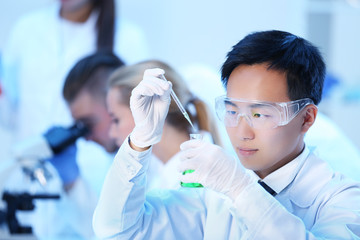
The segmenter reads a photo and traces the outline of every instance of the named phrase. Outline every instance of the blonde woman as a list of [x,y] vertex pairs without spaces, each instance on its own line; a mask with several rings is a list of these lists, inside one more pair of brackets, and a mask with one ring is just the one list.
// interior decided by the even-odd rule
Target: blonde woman
[[[116,140],[117,145],[120,146],[135,126],[130,107],[130,98],[131,92],[139,83],[142,79],[146,69],[159,68],[164,70],[166,79],[172,83],[174,91],[185,108],[188,113],[190,118],[194,125],[196,130],[202,133],[203,137],[208,139],[214,143],[221,145],[221,140],[211,112],[205,103],[190,92],[185,82],[182,78],[175,70],[165,63],[160,61],[152,60],[128,66],[121,67],[110,76],[108,84],[107,103],[108,110],[112,120],[109,135]],[[153,158],[150,162],[148,173],[148,189],[155,188],[178,188],[180,184],[176,177],[178,173],[177,168],[178,159],[177,154],[180,149],[180,144],[189,139],[189,133],[195,132],[189,123],[182,114],[174,101],[171,101],[169,112],[165,121],[162,137],[160,142],[153,146]]]

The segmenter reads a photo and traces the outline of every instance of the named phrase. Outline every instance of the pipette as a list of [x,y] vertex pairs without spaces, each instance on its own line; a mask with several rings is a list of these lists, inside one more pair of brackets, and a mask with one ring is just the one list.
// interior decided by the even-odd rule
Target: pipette
[[[177,96],[173,90],[174,89],[172,89],[170,94],[173,99],[177,105],[181,112],[185,118],[190,124],[192,127],[195,133],[195,131],[196,131],[194,126],[188,114],[183,106]],[[160,79],[161,78],[166,81],[167,81],[167,80],[164,75],[160,75]]]

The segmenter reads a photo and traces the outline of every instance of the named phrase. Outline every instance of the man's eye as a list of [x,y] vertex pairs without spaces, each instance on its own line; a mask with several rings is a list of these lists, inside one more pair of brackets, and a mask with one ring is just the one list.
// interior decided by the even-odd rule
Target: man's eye
[[270,114],[263,113],[257,112],[253,112],[252,115],[253,118],[257,119],[262,118],[260,119],[270,118],[273,116]]
[[84,121],[82,122],[84,126],[85,126],[90,130],[94,128],[95,123],[90,121]]
[[235,111],[227,110],[226,113],[228,115],[235,115],[238,113]]
[[259,118],[264,115],[261,115],[263,114],[258,113],[254,113],[252,114],[253,118]]
[[114,124],[118,124],[119,123],[119,119],[115,118],[113,118],[112,121]]

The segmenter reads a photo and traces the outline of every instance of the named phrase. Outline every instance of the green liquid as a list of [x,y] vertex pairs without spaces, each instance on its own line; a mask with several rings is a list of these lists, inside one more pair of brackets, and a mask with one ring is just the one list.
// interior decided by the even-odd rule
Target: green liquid
[[[203,185],[199,183],[186,183],[180,182],[181,186],[183,187],[187,187],[196,188],[203,187]],[[194,172],[194,170],[187,170],[182,173],[184,176],[185,174]]]

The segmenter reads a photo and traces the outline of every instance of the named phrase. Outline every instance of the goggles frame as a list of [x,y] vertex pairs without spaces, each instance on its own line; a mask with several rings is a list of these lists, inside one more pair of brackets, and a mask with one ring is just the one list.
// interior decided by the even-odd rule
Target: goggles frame
[[[286,125],[296,117],[300,111],[310,104],[314,104],[310,98],[305,98],[287,102],[273,102],[253,100],[242,99],[230,98],[225,95],[221,95],[215,99],[215,107],[216,113],[220,121],[224,122],[226,127],[234,127],[238,126],[240,118],[241,117],[245,118],[248,124],[253,128],[260,128],[258,127],[254,127],[253,122],[253,117],[246,113],[242,113],[239,111],[236,116],[236,124],[232,125],[226,125],[225,121],[226,115],[226,103],[238,109],[241,109],[237,103],[244,103],[253,106],[264,106],[271,107],[275,110],[276,108],[279,119],[275,125],[269,129]],[[266,129],[268,127],[263,127]]]

